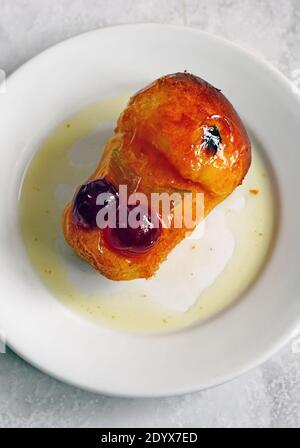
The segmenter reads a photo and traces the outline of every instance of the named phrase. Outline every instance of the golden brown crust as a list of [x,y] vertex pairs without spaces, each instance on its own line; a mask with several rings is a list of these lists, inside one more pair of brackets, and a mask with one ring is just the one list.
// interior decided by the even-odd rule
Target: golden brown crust
[[[185,190],[204,193],[206,215],[241,183],[251,163],[251,147],[245,128],[232,106],[220,91],[199,78],[185,73],[164,76],[132,97],[128,105],[119,118],[114,136],[107,142],[103,157],[90,179],[105,177],[117,187],[122,184],[128,185],[129,192],[138,191],[145,193],[179,190]],[[80,228],[75,222],[72,215],[72,206],[68,203],[63,216],[63,228],[66,240],[77,253],[91,264],[102,274],[113,280],[126,280],[151,277],[168,254],[186,235],[186,228],[178,229],[163,229],[161,237],[148,253],[132,256],[127,256],[110,249],[103,240],[102,231],[98,229],[88,230]],[[221,150],[212,155],[203,144],[203,136],[206,128],[216,125],[222,138]]]

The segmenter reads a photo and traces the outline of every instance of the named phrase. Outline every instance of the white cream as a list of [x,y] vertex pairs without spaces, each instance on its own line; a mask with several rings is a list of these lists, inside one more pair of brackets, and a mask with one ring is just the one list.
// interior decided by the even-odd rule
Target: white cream
[[142,279],[130,281],[116,282],[94,273],[88,266],[72,262],[73,254],[61,238],[57,246],[59,250],[62,262],[66,265],[71,281],[79,288],[82,294],[95,294],[103,293],[107,295],[119,293],[145,295],[167,309],[179,312],[185,312],[197,301],[203,291],[211,285],[219,276],[233,255],[235,246],[234,236],[226,221],[226,213],[225,208],[212,212],[205,222],[204,235],[199,239],[188,238],[179,244],[169,255],[167,261],[163,263],[155,276],[149,280]]

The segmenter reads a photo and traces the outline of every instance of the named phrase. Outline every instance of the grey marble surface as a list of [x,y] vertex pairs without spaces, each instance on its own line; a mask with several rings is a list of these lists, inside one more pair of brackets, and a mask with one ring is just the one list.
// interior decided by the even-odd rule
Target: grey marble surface
[[[229,383],[210,390],[174,398],[138,400],[111,398],[86,392],[61,383],[36,370],[10,351],[0,355],[0,427],[115,427],[119,426],[146,427],[262,427],[300,427],[300,339],[296,334],[294,339],[277,355],[260,367]],[[90,0],[0,0],[0,68],[10,73],[25,61],[42,50],[70,36],[95,28],[121,23],[152,22],[179,24],[196,27],[227,38],[252,51],[260,54],[290,77],[295,78],[300,67],[300,0]]]

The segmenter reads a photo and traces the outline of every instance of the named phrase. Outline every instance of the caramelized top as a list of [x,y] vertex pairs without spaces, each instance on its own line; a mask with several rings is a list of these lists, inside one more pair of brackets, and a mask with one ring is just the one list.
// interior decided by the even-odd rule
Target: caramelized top
[[122,134],[123,144],[123,151],[135,147],[138,152],[142,153],[150,147],[155,150],[166,159],[177,174],[185,180],[195,183],[204,190],[219,196],[227,196],[241,183],[247,171],[251,161],[251,147],[245,128],[231,104],[220,91],[200,78],[187,73],[179,73],[165,76],[159,79],[133,96],[124,112],[119,118],[116,133]]

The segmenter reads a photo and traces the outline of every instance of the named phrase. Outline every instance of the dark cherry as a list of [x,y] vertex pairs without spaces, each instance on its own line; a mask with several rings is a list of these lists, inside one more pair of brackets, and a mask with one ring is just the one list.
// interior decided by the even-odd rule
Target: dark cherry
[[[109,205],[113,201],[117,200],[118,195],[116,190],[114,186],[104,178],[87,182],[80,187],[77,192],[73,201],[73,215],[75,219],[77,224],[87,229],[97,227],[96,218],[98,211],[104,207]],[[98,195],[102,193],[108,193],[109,196],[106,202],[102,205],[97,205],[96,202]]]
[[212,155],[216,154],[222,141],[219,131],[216,126],[210,126],[205,130],[203,138],[206,148]]
[[[151,211],[145,207],[140,218],[139,213],[136,219],[140,221],[138,228],[131,228],[128,224],[126,228],[118,228],[119,218],[119,212],[117,215],[117,227],[113,228],[107,227],[104,231],[104,238],[107,244],[113,249],[131,254],[141,254],[146,252],[153,247],[153,246],[161,236],[161,228],[158,215],[155,215],[155,223],[151,222]],[[135,206],[127,206],[126,209],[127,219],[130,212]]]

